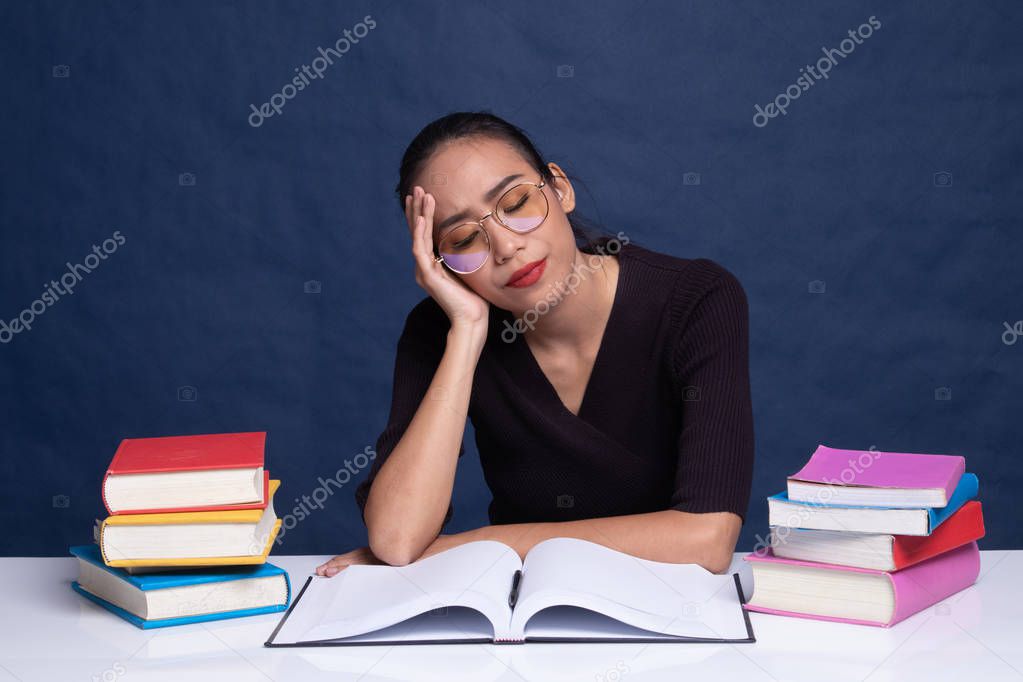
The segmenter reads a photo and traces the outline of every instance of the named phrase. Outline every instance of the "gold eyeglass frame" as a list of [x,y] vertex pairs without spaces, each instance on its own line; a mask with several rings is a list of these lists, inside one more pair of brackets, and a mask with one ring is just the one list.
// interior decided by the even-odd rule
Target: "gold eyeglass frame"
[[[442,255],[435,256],[433,260],[444,264],[451,272],[462,275],[470,274],[482,268],[489,260],[492,253],[491,239],[483,223],[488,217],[493,217],[498,224],[518,234],[526,234],[539,228],[546,220],[550,212],[550,202],[543,189],[546,185],[546,180],[541,179],[540,184],[528,181],[518,183],[501,194],[495,204],[495,209],[490,211],[475,221],[466,221],[454,226],[440,243],[443,243],[447,236],[463,225],[472,224],[479,226],[487,242],[487,256],[475,269],[465,272],[455,270],[445,261]],[[497,209],[506,196],[524,185],[531,185],[540,190],[540,194],[544,200],[546,208],[544,218],[534,227],[524,231],[515,230],[502,221],[497,214]],[[439,252],[440,244],[436,247]]]

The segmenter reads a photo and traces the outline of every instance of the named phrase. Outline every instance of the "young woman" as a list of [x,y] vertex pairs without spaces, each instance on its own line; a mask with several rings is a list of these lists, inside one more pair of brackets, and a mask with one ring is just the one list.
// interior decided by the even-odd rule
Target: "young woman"
[[[736,277],[712,260],[675,257],[639,247],[624,233],[588,241],[574,216],[575,190],[557,163],[546,163],[522,130],[488,113],[455,113],[428,124],[412,141],[402,160],[398,190],[410,231],[417,283],[429,294],[408,315],[398,344],[389,422],[379,436],[371,472],[354,493],[368,530],[369,546],[345,553],[316,568],[319,575],[332,576],[348,565],[363,563],[402,565],[467,542],[491,538],[508,544],[522,556],[539,541],[560,536],[581,538],[657,562],[696,563],[718,574],[728,569],[750,496],[754,447],[748,364],[748,316],[746,294]],[[493,497],[488,509],[491,525],[456,534],[439,533],[452,517],[452,490],[467,417],[473,422],[483,472]]]

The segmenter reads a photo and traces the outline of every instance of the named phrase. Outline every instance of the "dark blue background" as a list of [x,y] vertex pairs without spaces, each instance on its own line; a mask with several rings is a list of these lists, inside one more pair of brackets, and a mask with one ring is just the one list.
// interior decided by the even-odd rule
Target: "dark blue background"
[[[393,194],[401,151],[424,124],[450,111],[488,109],[520,126],[579,183],[581,213],[655,251],[715,259],[739,276],[749,295],[757,457],[753,497],[739,549],[749,549],[766,529],[766,502],[817,445],[962,454],[980,478],[988,530],[982,548],[1021,547],[1019,504],[1023,342],[1006,346],[1001,334],[1023,316],[1020,41],[1019,3],[760,4],[661,1],[638,3],[536,2],[396,3],[5,3],[0,11],[2,76],[2,318],[9,321],[41,295],[45,286],[118,230],[126,243],[1,349],[4,555],[63,555],[68,545],[89,540],[104,470],[121,438],[225,431],[268,430],[270,470],[281,479],[280,514],[377,438],[388,413],[395,344],[407,312],[425,293],[415,285],[405,222]],[[290,531],[276,553],[335,553],[366,544],[352,482]],[[873,14],[883,26],[763,129],[752,124],[753,105],[765,104]],[[250,104],[260,105],[367,14],[377,25],[262,127],[249,126]],[[449,533],[484,525],[488,500],[469,426]],[[194,386],[196,400],[178,400],[182,386]],[[308,280],[321,282],[321,293],[304,293]],[[935,400],[938,387],[949,387],[951,400]]]

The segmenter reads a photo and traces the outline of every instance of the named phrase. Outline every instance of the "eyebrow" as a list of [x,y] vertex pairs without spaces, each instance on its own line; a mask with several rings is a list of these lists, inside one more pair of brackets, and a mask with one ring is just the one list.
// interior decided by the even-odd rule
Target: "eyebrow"
[[[523,177],[521,173],[515,173],[507,176],[501,180],[483,196],[485,203],[491,203],[506,185],[513,180]],[[435,227],[438,235],[445,229],[462,221],[465,221],[472,217],[470,210],[463,210],[447,218]]]

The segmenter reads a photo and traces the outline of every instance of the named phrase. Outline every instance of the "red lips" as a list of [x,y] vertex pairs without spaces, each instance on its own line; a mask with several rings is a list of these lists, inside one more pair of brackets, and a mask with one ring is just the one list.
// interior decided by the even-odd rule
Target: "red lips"
[[504,286],[517,287],[529,286],[534,283],[543,273],[546,262],[546,258],[530,263],[515,271]]

